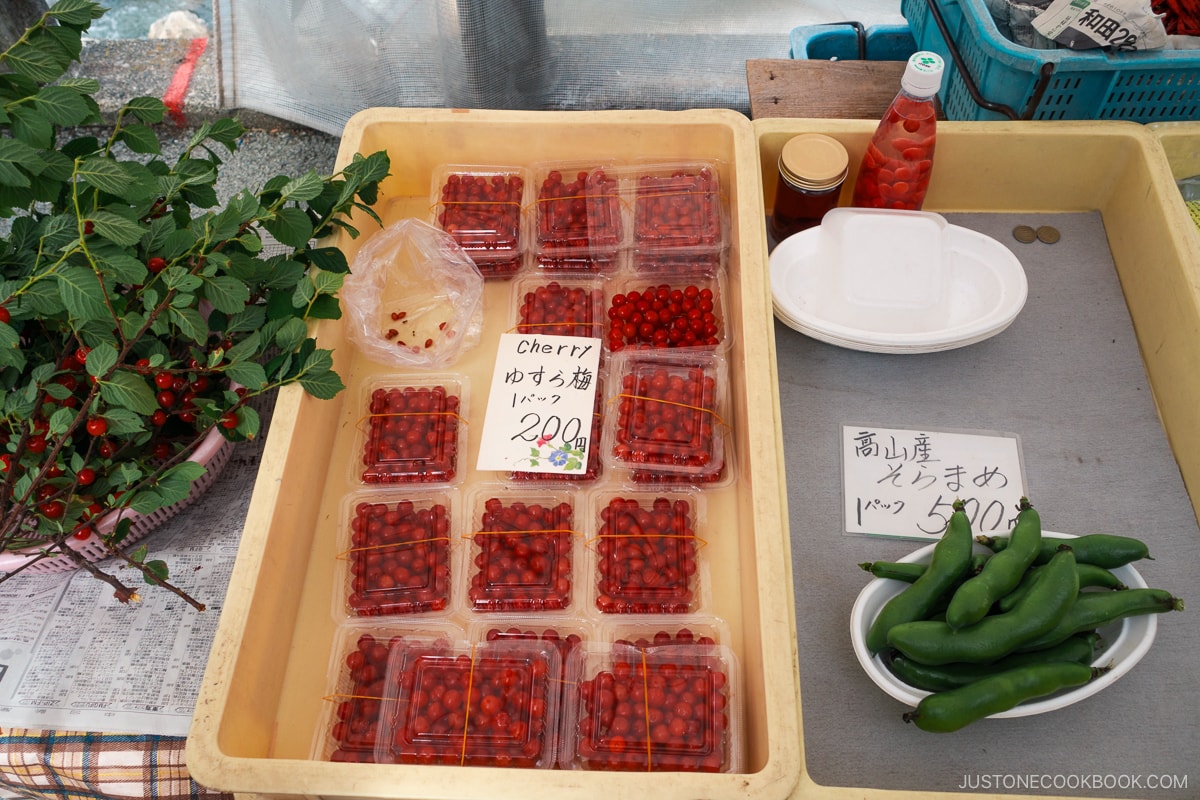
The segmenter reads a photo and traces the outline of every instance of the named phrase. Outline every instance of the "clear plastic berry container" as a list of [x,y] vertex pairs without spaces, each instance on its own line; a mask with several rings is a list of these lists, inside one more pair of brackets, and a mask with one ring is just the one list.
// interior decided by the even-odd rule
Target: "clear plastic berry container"
[[641,275],[623,278],[612,283],[605,311],[607,325],[604,340],[610,352],[634,349],[725,349],[729,343],[728,328],[723,307],[724,281],[719,275],[686,275],[665,271],[652,277]]
[[447,644],[404,641],[392,651],[387,674],[385,700],[376,743],[376,763],[547,768],[555,767],[560,729],[560,687],[563,667],[559,650],[552,642],[520,639]]
[[549,487],[484,484],[476,487],[470,501],[471,513],[463,559],[464,610],[469,613],[511,613],[568,616],[579,606],[579,580],[582,544],[577,528],[574,494]]
[[663,275],[667,275],[684,278],[697,278],[712,277],[725,274],[726,256],[724,252],[709,254],[664,254],[652,253],[633,253],[630,259],[631,271],[641,276],[652,278]]
[[602,455],[606,469],[652,472],[696,485],[716,482],[725,469],[726,441],[728,436],[726,368],[723,356],[716,352],[690,348],[684,349],[625,350],[614,354],[609,360]]
[[400,484],[453,483],[461,479],[459,455],[466,451],[467,383],[465,376],[432,374],[413,377],[384,378],[365,385],[360,402],[363,415],[357,426],[360,431],[355,481],[365,484]]
[[474,620],[468,629],[468,638],[474,642],[513,641],[538,641],[554,646],[559,652],[564,667],[570,655],[585,642],[594,640],[596,636],[593,626],[581,619],[562,619],[551,622],[532,616],[490,616],[486,619]]
[[694,645],[669,645],[646,648],[592,642],[575,651],[567,661],[566,682],[574,690],[568,692],[562,711],[564,727],[558,765],[565,769],[652,772],[739,772],[743,764],[742,716],[738,666],[732,650],[724,646]]
[[458,514],[455,490],[416,490],[407,491],[366,491],[353,493],[344,499],[341,510],[339,541],[336,616],[353,618],[410,615],[425,617],[447,615],[453,611],[453,584],[459,541],[453,533]]
[[529,176],[527,168],[512,166],[444,165],[434,172],[431,194],[433,224],[451,235],[476,264],[484,278],[508,278],[520,271],[528,247],[525,233],[524,215],[529,199]]
[[626,170],[625,192],[627,206],[631,209],[632,248],[636,256],[673,257],[716,257],[726,249],[726,204],[721,192],[718,163],[709,161],[686,162],[638,163]]
[[591,497],[593,534],[588,549],[592,578],[589,588],[590,607],[602,615],[678,615],[699,613],[707,604],[703,591],[707,588],[702,556],[703,502],[699,492],[674,492],[598,491]]
[[577,162],[543,162],[532,166],[534,185],[530,222],[535,256],[543,266],[564,260],[568,262],[586,260],[598,265],[613,261],[626,243],[626,236],[619,170],[615,164],[602,161]]
[[603,338],[606,318],[604,314],[605,281],[591,276],[534,274],[514,281],[511,305],[512,311],[511,330],[517,333]]
[[546,273],[587,274],[601,276],[611,275],[619,271],[624,263],[621,253],[592,255],[588,254],[569,256],[557,256],[546,252],[536,254],[532,260],[535,270]]
[[721,618],[708,615],[692,614],[688,615],[627,615],[607,620],[604,629],[604,640],[616,644],[641,648],[660,647],[668,645],[697,645],[702,646],[731,645],[729,625]]
[[321,720],[314,737],[312,755],[313,760],[366,763],[373,763],[386,691],[386,676],[392,652],[406,637],[417,636],[423,641],[443,640],[446,644],[461,639],[462,630],[446,623],[423,624],[418,627],[375,621],[355,621],[340,625],[335,634],[327,675],[327,693],[324,698]]

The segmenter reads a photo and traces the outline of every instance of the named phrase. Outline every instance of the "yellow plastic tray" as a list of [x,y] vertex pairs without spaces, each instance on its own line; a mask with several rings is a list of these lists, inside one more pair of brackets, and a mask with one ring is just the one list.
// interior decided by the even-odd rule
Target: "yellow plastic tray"
[[[1182,129],[1168,138],[1159,130],[1166,152],[1151,127],[1129,122],[940,122],[937,155],[938,179],[932,184],[924,208],[936,212],[1100,212],[1164,427],[1196,513],[1200,516],[1200,242],[1180,201],[1172,174],[1172,164],[1180,175],[1200,165],[1195,139],[1185,142]],[[759,145],[766,210],[774,203],[776,163],[783,144],[795,134],[814,132],[834,136],[848,147],[851,165],[858,164],[876,124],[873,120],[761,119],[753,122]],[[927,793],[818,785],[804,768],[793,797],[837,800],[943,798],[980,798],[980,793]],[[856,174],[847,177],[841,200],[846,205]]]
[[[189,770],[203,786],[241,793],[353,797],[476,798],[582,797],[651,795],[660,798],[781,798],[790,795],[800,775],[800,745],[782,456],[757,146],[751,124],[743,115],[723,110],[684,112],[527,112],[373,109],[354,116],[344,132],[337,164],[346,164],[355,152],[389,151],[392,171],[376,207],[386,222],[429,215],[431,175],[440,164],[511,164],[599,157],[714,160],[720,164],[720,179],[732,214],[725,305],[731,337],[732,424],[737,481],[704,494],[712,613],[726,621],[738,661],[745,718],[741,740],[743,771],[739,774],[631,773],[456,767],[343,764],[308,760],[310,745],[320,717],[334,623],[330,612],[336,536],[336,510],[345,491],[356,415],[356,388],[383,369],[355,352],[340,321],[320,324],[316,330],[322,346],[334,348],[336,366],[349,388],[333,401],[315,401],[299,392],[284,391],[279,398],[186,751]],[[498,334],[509,325],[509,283],[488,282],[483,340],[453,367],[470,379],[468,451],[461,463],[474,466]],[[336,240],[351,258],[377,227],[361,218],[362,238]],[[470,470],[466,483],[497,478]]]

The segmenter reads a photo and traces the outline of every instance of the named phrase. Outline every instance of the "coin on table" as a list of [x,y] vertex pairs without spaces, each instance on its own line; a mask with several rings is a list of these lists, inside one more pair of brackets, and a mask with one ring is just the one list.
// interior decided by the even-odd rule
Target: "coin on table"
[[1053,244],[1059,241],[1061,237],[1059,230],[1052,226],[1040,226],[1036,231],[1036,237],[1042,242],[1048,244]]
[[1018,225],[1013,229],[1012,233],[1015,239],[1022,243],[1032,243],[1037,237],[1035,229],[1027,225]]

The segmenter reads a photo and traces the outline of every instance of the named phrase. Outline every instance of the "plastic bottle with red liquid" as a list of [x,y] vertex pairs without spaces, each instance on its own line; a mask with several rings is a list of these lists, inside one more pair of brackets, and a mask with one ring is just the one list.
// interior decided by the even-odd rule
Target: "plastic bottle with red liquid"
[[944,60],[935,53],[920,50],[910,57],[901,80],[901,89],[882,118],[865,152],[859,171],[851,204],[857,207],[921,210],[931,176],[936,136],[936,114],[935,97],[941,85],[944,67]]

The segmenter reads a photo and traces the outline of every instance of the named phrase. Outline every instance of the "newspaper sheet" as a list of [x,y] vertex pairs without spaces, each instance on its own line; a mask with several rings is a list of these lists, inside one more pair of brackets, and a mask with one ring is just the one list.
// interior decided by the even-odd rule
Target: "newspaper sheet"
[[[170,567],[172,582],[207,607],[202,613],[172,593],[148,585],[140,589],[141,603],[125,605],[114,599],[112,588],[83,571],[42,575],[22,574],[0,584],[0,728],[115,732],[171,736],[186,736],[236,554],[269,418],[269,406],[260,410],[265,427],[256,441],[238,444],[220,477],[201,498],[144,540],[154,558],[163,558]],[[129,586],[144,586],[140,575],[125,570],[117,573]],[[107,569],[121,569],[118,560],[108,560]]]

